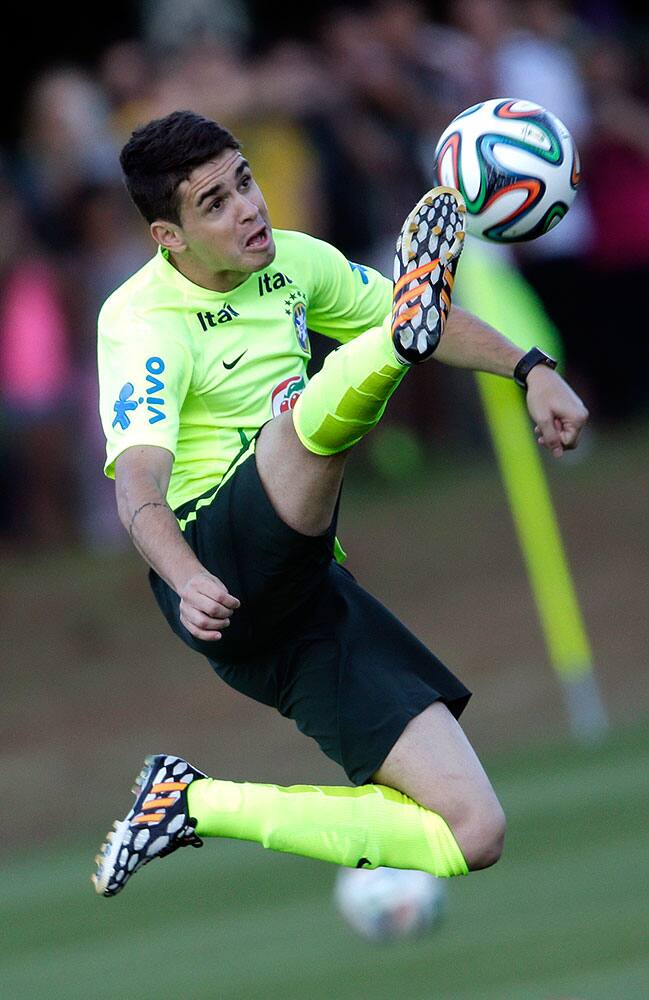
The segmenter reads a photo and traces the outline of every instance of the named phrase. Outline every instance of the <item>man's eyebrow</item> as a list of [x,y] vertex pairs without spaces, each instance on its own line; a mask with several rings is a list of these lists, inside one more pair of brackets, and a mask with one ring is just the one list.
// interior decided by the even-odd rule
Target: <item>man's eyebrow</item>
[[[222,190],[222,185],[219,182],[202,193],[199,198],[196,205],[198,209],[206,199],[216,195]],[[238,179],[243,172],[247,169],[249,169],[249,162],[243,158],[235,170],[235,179]]]

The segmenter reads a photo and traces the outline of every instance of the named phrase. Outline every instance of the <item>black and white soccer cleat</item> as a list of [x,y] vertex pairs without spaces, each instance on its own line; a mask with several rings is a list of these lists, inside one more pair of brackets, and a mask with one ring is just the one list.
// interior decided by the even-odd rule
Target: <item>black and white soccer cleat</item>
[[113,896],[123,888],[130,876],[145,864],[157,857],[163,857],[184,846],[201,847],[203,842],[195,832],[196,820],[188,815],[186,789],[191,782],[207,776],[180,757],[161,754],[147,756],[143,768],[137,777],[132,791],[136,796],[135,804],[124,820],[115,822],[96,858],[97,870],[91,877],[97,893],[106,896]]
[[448,187],[436,187],[423,196],[405,220],[396,245],[392,318],[392,336],[395,353],[403,363],[412,364],[427,360],[434,352],[440,340],[450,310],[455,268],[463,248],[466,207],[460,192]]

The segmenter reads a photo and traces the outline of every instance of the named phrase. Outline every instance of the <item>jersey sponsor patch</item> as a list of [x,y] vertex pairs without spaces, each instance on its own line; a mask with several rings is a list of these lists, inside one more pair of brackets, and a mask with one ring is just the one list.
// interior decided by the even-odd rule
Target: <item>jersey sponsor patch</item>
[[216,314],[210,311],[201,312],[197,312],[196,315],[203,331],[207,332],[208,328],[213,328],[220,324],[230,322],[234,319],[239,317],[240,313],[235,310],[231,305],[226,302],[223,307]]
[[145,369],[146,373],[141,383],[142,387],[141,393],[136,393],[135,385],[129,381],[123,385],[114,404],[113,409],[115,416],[111,427],[127,430],[131,423],[131,415],[141,406],[146,406],[148,423],[152,425],[166,419],[164,395],[165,383],[162,378],[165,368],[165,362],[159,356],[152,356],[145,361]]
[[280,272],[275,272],[271,274],[266,272],[258,276],[258,292],[259,296],[263,296],[274,291],[285,287],[289,285],[293,284],[293,280],[287,275]]
[[271,397],[271,407],[273,418],[293,409],[296,404],[298,399],[305,387],[305,379],[303,375],[293,375],[278,384],[272,392]]

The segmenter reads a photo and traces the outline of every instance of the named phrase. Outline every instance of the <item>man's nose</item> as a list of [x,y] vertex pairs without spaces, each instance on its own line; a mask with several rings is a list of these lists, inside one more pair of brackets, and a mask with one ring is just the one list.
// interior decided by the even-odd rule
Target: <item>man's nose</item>
[[244,193],[239,193],[238,198],[238,214],[241,221],[248,221],[251,219],[256,219],[259,214],[259,209],[256,203],[245,195]]

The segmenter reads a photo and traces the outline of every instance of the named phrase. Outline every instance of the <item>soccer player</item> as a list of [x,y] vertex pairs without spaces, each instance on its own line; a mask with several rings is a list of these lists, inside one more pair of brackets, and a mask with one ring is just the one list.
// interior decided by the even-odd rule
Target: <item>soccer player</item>
[[[97,858],[96,891],[110,897],[146,862],[211,836],[253,840],[271,848],[351,866],[413,868],[448,877],[489,866],[501,855],[505,818],[496,795],[457,719],[471,696],[462,683],[346,570],[334,529],[344,469],[350,450],[379,420],[392,393],[415,365],[429,358],[516,379],[524,387],[539,441],[555,455],[575,446],[588,412],[538,349],[526,354],[478,319],[451,305],[454,272],[463,244],[465,207],[457,191],[437,187],[422,198],[405,220],[397,245],[393,283],[370,268],[350,263],[334,247],[302,233],[272,230],[266,204],[235,138],[219,124],[184,110],[138,128],[121,152],[121,163],[129,191],[158,245],[156,256],[109,297],[98,319],[101,414],[107,440],[106,474],[115,478],[119,516],[149,567],[152,590],[172,629],[234,688],[278,709],[343,767],[354,787],[274,786],[212,778],[173,754],[149,756],[135,784],[135,805],[109,836]],[[341,342],[308,384],[309,328]],[[404,511],[404,537],[428,530],[425,519],[415,509]]]

